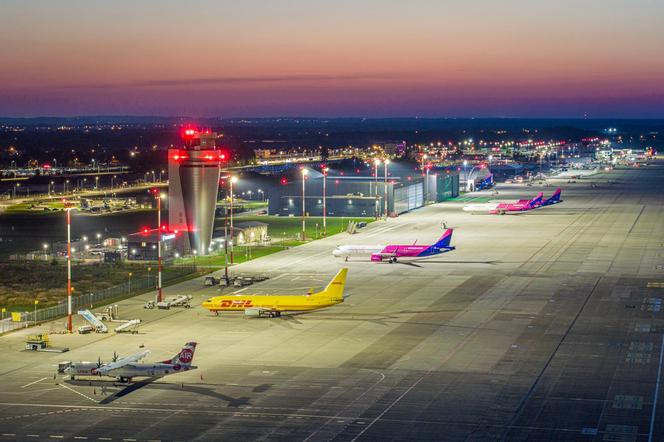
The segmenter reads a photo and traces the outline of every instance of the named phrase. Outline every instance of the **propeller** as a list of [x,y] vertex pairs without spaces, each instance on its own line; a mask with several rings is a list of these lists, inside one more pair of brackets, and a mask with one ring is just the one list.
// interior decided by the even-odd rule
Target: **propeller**
[[112,361],[115,362],[118,360],[118,356],[116,352],[114,351],[113,357]]

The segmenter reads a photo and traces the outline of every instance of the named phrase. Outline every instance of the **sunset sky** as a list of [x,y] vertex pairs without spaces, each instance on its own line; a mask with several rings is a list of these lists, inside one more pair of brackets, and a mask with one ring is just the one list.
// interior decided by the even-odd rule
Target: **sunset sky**
[[615,117],[664,117],[664,1],[658,0],[289,0],[195,1],[4,1],[0,9],[0,116],[77,115],[298,116],[460,116]]

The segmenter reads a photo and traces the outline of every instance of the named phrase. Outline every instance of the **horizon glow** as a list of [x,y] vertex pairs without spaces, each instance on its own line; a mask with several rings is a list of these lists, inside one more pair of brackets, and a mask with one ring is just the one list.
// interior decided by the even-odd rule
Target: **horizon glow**
[[601,0],[541,2],[522,0],[435,1],[431,0],[295,1],[200,1],[183,3],[174,1],[116,2],[90,1],[29,2],[5,0],[0,18],[0,116],[144,115],[187,116],[323,116],[592,117],[664,117],[664,27],[660,26],[664,3],[652,0]]

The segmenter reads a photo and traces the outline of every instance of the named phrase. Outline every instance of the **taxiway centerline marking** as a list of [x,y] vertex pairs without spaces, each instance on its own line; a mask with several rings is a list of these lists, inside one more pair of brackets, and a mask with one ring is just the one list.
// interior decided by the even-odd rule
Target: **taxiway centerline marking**
[[90,397],[67,386],[63,384],[57,384],[64,388],[69,390],[83,397],[96,403],[98,403],[98,401]]
[[42,378],[24,385],[19,388],[25,388],[29,386],[33,385],[47,379],[49,379],[49,377],[44,377]]

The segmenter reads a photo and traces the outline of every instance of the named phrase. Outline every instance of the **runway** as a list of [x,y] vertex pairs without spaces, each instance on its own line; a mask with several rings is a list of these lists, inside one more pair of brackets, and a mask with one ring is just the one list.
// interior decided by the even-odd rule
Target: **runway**
[[[664,295],[664,200],[661,196],[664,163],[646,167],[616,170],[572,182],[552,180],[553,187],[499,185],[495,199],[527,198],[542,190],[546,198],[560,184],[564,203],[518,215],[474,215],[461,210],[463,203],[439,203],[396,218],[370,224],[356,235],[340,234],[233,267],[236,273],[267,273],[272,279],[246,288],[241,293],[305,293],[311,287],[322,288],[341,267],[349,267],[346,302],[329,309],[271,319],[248,319],[238,312],[214,316],[199,306],[204,300],[219,293],[216,288],[204,287],[201,278],[167,288],[166,295],[193,294],[194,309],[143,310],[148,294],[119,303],[121,315],[146,321],[138,335],[52,335],[53,345],[72,348],[67,354],[23,352],[23,339],[36,330],[25,330],[0,337],[0,440],[152,441],[191,440],[295,440],[320,441],[389,440],[513,441],[528,440],[648,441],[664,439],[664,410],[661,390],[664,341],[662,302]],[[105,380],[69,381],[53,374],[61,360],[109,361],[114,351],[125,356],[143,347],[153,350],[148,361],[160,361],[175,355],[186,341],[199,342],[193,362],[199,369],[128,389]],[[441,222],[455,228],[452,244],[456,251],[410,265],[335,259],[330,253],[338,244],[432,243],[441,233]],[[57,325],[46,324],[38,328],[47,332]]]

